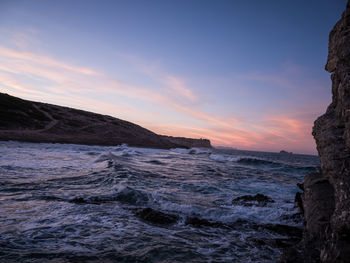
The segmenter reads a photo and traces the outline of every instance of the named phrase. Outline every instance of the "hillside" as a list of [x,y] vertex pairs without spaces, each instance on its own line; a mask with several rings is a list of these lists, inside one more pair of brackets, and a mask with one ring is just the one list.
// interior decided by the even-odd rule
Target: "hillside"
[[0,140],[12,140],[34,142],[64,143],[111,146],[125,143],[131,146],[157,148],[167,149],[172,148],[211,147],[209,140],[203,139],[193,139],[178,137],[170,137],[157,134],[138,125],[109,116],[55,105],[25,100],[2,93],[0,93]]

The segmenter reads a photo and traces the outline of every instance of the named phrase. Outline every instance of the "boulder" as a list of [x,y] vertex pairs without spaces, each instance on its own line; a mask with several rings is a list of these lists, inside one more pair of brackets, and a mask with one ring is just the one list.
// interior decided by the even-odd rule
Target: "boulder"
[[179,220],[178,216],[172,214],[168,214],[155,210],[151,208],[143,208],[145,209],[141,209],[136,212],[136,216],[149,223],[155,224],[158,225],[169,225],[174,224]]
[[232,204],[234,205],[251,206],[258,206],[263,207],[265,206],[269,203],[274,203],[274,200],[269,197],[262,194],[257,194],[253,196],[251,195],[246,195],[238,197],[234,199],[233,198]]

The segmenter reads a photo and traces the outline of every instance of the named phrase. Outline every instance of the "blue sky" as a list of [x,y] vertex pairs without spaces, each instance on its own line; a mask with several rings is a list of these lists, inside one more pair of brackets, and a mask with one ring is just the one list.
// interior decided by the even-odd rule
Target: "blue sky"
[[311,131],[314,119],[324,112],[331,99],[331,86],[328,73],[324,71],[327,54],[328,34],[345,8],[346,0],[296,1],[259,0],[204,1],[8,1],[0,0],[0,90],[15,96],[94,111],[135,122],[158,133],[180,136],[203,137],[211,139],[214,145],[224,145],[244,149],[278,151],[283,149],[295,152],[316,153]]

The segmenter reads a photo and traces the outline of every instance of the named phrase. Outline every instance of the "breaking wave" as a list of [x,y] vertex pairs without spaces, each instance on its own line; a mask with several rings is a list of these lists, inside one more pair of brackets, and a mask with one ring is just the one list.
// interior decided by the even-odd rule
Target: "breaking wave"
[[182,149],[160,150],[131,147],[124,145],[113,147],[5,142],[0,142],[0,193],[2,215],[0,219],[0,262],[151,262],[277,262],[285,241],[290,237],[288,232],[298,235],[303,227],[302,220],[292,202],[298,189],[296,185],[304,174],[314,171],[319,162],[317,158],[312,156],[278,154],[210,149]]

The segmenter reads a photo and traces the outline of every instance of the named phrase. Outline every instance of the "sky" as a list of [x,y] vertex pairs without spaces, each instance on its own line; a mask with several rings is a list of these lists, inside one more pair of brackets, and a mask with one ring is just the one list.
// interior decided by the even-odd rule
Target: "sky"
[[172,0],[78,1],[0,0],[0,91],[21,98],[77,108],[108,115],[136,123],[159,134],[210,139],[213,146],[225,146],[248,150],[275,151],[285,150],[297,153],[317,154],[316,147],[311,133],[314,120],[324,112],[331,99],[331,87],[330,74],[324,70],[327,57],[329,32],[340,17],[346,6],[346,0]]

